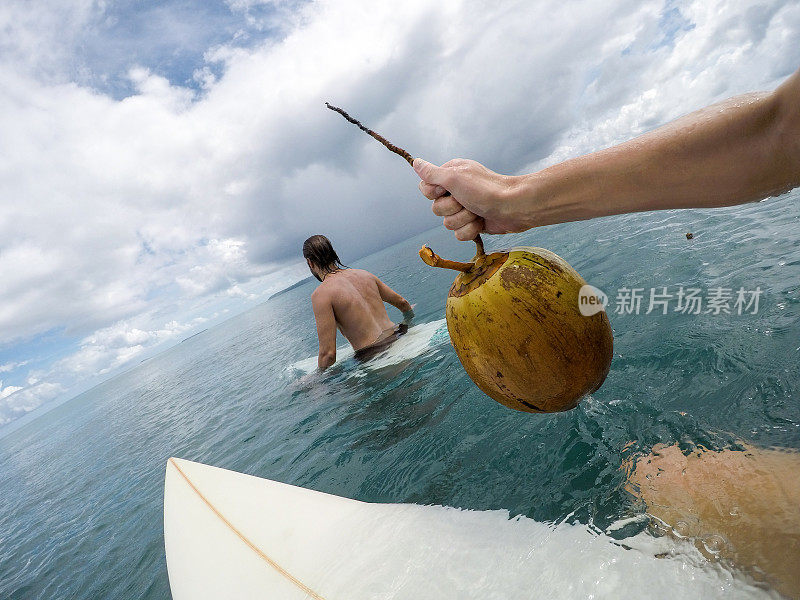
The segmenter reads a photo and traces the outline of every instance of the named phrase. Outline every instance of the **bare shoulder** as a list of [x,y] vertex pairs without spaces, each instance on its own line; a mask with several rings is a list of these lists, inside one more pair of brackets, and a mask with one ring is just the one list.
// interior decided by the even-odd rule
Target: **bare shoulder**
[[330,302],[331,296],[333,291],[330,284],[327,285],[323,282],[312,292],[311,297],[312,304],[317,305],[325,303]]
[[368,271],[361,269],[354,269],[352,268],[347,270],[352,273],[352,275],[362,279],[374,280],[379,279],[375,275]]
[[336,277],[331,277],[325,279],[312,293],[312,303],[318,304],[327,303],[333,303],[336,298],[341,295],[348,285],[346,280]]

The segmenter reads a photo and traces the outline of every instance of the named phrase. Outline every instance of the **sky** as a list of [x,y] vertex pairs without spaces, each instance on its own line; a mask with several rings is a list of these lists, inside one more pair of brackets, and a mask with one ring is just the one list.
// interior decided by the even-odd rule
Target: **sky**
[[800,0],[528,0],[513,2],[451,0],[402,2],[255,0],[71,0],[4,0],[0,5],[0,307],[0,427],[43,404],[73,395],[88,385],[255,304],[306,275],[300,252],[303,239],[318,232],[328,235],[346,263],[437,225],[408,165],[323,107],[325,100],[342,107],[414,155],[439,163],[455,157],[471,157],[504,174],[526,173],[630,138],[691,111],[742,92],[772,89],[800,66]]

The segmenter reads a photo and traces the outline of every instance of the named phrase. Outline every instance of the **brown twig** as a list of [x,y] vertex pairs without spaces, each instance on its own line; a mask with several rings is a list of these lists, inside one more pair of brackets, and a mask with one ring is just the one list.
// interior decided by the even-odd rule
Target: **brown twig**
[[[379,134],[363,125],[360,121],[350,116],[347,112],[340,108],[332,105],[326,101],[326,107],[342,115],[346,120],[355,125],[378,141],[391,151],[402,157],[413,167],[413,162],[414,158],[405,150],[391,143]],[[460,267],[450,266],[445,266],[444,263],[448,263],[448,265],[467,265],[467,263],[459,263],[442,259],[428,249],[433,257],[439,261],[438,265],[427,261],[420,250],[420,255],[429,265],[461,270],[466,270]],[[474,240],[477,246],[477,256],[481,257],[485,255],[483,243],[479,233]],[[451,195],[447,191],[444,195]]]
[[405,150],[393,144],[372,130],[366,127],[360,122],[352,117],[342,109],[334,106],[326,102],[326,107],[342,115],[346,120],[355,125],[378,141],[391,151],[404,158],[409,164],[413,166],[413,157]]

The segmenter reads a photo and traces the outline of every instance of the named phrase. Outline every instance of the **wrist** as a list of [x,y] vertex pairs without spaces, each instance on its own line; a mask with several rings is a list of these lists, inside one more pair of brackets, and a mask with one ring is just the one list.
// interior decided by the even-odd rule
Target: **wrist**
[[560,206],[562,196],[559,182],[555,174],[544,171],[532,173],[513,177],[509,187],[506,205],[508,210],[507,218],[512,226],[511,231],[520,232],[539,226],[560,222],[561,213]]
[[515,176],[506,176],[497,206],[502,210],[501,214],[493,215],[496,220],[503,224],[508,233],[523,232],[537,225],[536,219],[533,211],[538,185],[536,174]]
[[523,180],[520,185],[525,222],[528,228],[587,219],[607,215],[604,209],[604,203],[599,201],[604,195],[604,177],[600,170],[601,165],[589,155],[555,165],[538,172],[522,176]]

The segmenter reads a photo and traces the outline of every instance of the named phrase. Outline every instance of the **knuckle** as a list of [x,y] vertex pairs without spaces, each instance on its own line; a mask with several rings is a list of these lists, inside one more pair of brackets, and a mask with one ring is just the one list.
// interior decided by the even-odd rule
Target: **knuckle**
[[435,186],[429,185],[426,189],[426,195],[429,199],[434,200],[440,200],[443,196],[443,190],[439,186]]
[[469,212],[462,208],[460,210],[456,210],[453,214],[449,215],[449,219],[451,224],[456,227],[462,227],[468,224],[471,220]]
[[465,209],[457,200],[451,197],[447,197],[449,198],[448,205],[449,210],[450,208],[450,214],[455,214],[460,212]]

